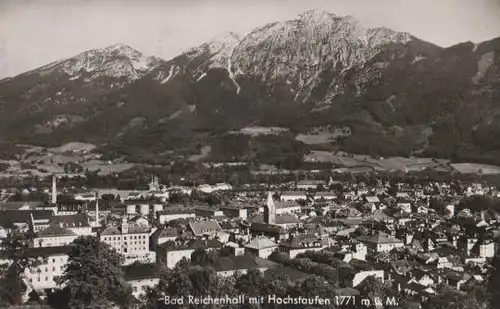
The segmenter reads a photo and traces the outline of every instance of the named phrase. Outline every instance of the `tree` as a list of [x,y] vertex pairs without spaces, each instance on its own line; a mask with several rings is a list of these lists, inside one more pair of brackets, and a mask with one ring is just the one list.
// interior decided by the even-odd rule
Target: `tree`
[[19,305],[23,303],[23,296],[27,288],[23,280],[24,273],[25,269],[29,269],[38,266],[42,260],[31,256],[27,253],[31,239],[32,239],[31,234],[25,233],[15,230],[8,234],[6,238],[2,240],[1,244],[2,248],[0,252],[0,259],[11,261],[9,265],[4,264],[1,270],[3,275],[0,279],[0,302],[15,305]]
[[[190,295],[194,297],[206,297],[209,295],[214,298],[227,296],[232,297],[236,295],[234,287],[234,282],[228,281],[232,278],[224,278],[217,275],[214,269],[197,265],[188,264],[184,264],[180,267],[177,266],[161,276],[160,281],[156,287],[148,292],[146,298],[148,304],[148,308],[168,308],[165,304],[165,299]],[[220,305],[189,305],[185,303],[185,307],[177,305],[172,307],[179,308],[220,308]],[[229,304],[223,308],[233,308]],[[236,304],[234,308],[239,307]]]
[[68,307],[73,308],[85,308],[92,306],[95,308],[110,308],[116,305],[124,308],[131,302],[131,287],[126,283],[122,269],[121,264],[124,258],[108,245],[100,242],[97,237],[81,237],[75,240],[73,244],[64,273],[61,277],[56,278],[56,282],[61,285],[65,285],[64,291],[69,295],[69,300]]
[[250,269],[245,275],[239,276],[236,280],[235,286],[238,291],[245,294],[251,297],[259,296],[261,287],[264,282],[264,277],[260,271],[256,269]]
[[212,194],[208,195],[207,199],[207,203],[211,206],[219,205],[221,202],[220,198],[219,198],[215,195]]
[[372,300],[372,304],[371,308],[376,308],[376,300],[384,300],[386,296],[386,287],[382,281],[378,278],[374,276],[369,276],[359,285],[358,289],[362,296],[370,298]]
[[493,270],[489,280],[488,288],[489,296],[489,301],[491,308],[500,308],[500,292],[498,288],[498,287],[500,283],[500,259],[499,257],[495,257],[492,262]]

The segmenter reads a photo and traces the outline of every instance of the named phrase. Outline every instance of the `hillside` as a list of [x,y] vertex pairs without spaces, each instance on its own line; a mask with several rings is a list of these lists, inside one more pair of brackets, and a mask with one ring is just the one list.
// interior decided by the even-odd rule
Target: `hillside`
[[[109,153],[138,157],[146,155],[165,158],[186,157],[198,152],[204,146],[212,146],[211,158],[223,160],[251,160],[268,157],[267,150],[271,147],[275,157],[291,161],[311,149],[341,149],[349,152],[370,154],[375,156],[422,155],[500,164],[500,121],[499,117],[500,81],[500,38],[477,44],[466,42],[444,49],[410,35],[385,28],[366,29],[353,17],[342,17],[319,11],[307,11],[293,20],[265,25],[242,37],[230,33],[194,48],[169,61],[145,56],[128,46],[116,45],[105,49],[88,51],[78,55],[0,82],[0,138],[6,141],[57,146],[66,142],[87,142],[99,145]],[[231,132],[253,126],[289,128],[288,132],[277,137],[234,136]],[[333,138],[318,144],[294,140],[294,135],[322,131],[336,132],[340,130],[347,134],[332,134]]]

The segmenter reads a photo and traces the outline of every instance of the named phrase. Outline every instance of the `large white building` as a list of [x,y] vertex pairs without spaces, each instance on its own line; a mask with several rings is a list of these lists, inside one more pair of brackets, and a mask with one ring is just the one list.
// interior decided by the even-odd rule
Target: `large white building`
[[57,247],[53,247],[31,248],[27,251],[27,255],[33,257],[45,257],[44,261],[37,267],[25,270],[25,276],[29,289],[39,290],[59,288],[54,279],[63,274],[68,258],[68,254],[71,250],[71,246],[61,246]]
[[126,260],[124,264],[130,264],[135,261],[146,262],[150,262],[154,263],[156,261],[156,257],[155,253],[149,251],[149,228],[139,225],[128,223],[125,217],[119,227],[107,227],[100,235],[100,241],[106,243],[116,250],[118,253],[123,254]]

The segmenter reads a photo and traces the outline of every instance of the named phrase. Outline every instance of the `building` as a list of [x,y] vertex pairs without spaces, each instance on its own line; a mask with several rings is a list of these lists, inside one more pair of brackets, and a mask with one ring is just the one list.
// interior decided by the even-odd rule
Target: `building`
[[190,260],[193,252],[197,249],[214,250],[218,250],[222,248],[223,244],[219,241],[215,239],[210,239],[206,240],[200,239],[195,239],[186,242],[184,241],[175,241],[177,242],[170,241],[158,246],[157,255],[158,253],[158,261],[163,264],[167,267],[171,269],[175,267],[177,263],[184,259]]
[[242,207],[223,206],[219,208],[223,213],[223,214],[229,218],[236,218],[247,219],[248,215],[248,213],[247,209]]
[[160,280],[160,274],[158,269],[155,264],[134,264],[123,267],[124,273],[124,277],[127,283],[131,286],[132,290],[132,294],[136,299],[140,299],[140,297],[145,295],[148,289],[148,288],[152,288],[158,284]]
[[195,210],[190,208],[182,207],[171,207],[165,209],[161,211],[156,214],[158,219],[161,224],[174,220],[195,218],[196,217]]
[[56,225],[52,225],[37,233],[33,239],[31,244],[33,248],[42,247],[55,247],[66,246],[70,244],[80,236],[68,229]]
[[125,264],[129,264],[135,261],[146,262],[146,263],[150,262],[154,263],[156,261],[156,257],[154,253],[149,251],[149,228],[140,225],[130,224],[128,223],[126,218],[123,218],[121,225],[118,227],[108,227],[104,229],[100,235],[100,241],[106,243],[115,249],[119,253],[123,254],[126,260]]
[[218,208],[216,207],[212,207],[200,206],[195,209],[195,214],[200,217],[211,218],[222,217],[224,216],[224,212]]
[[280,196],[280,201],[286,202],[287,201],[292,201],[307,200],[307,194],[303,192],[282,192]]
[[71,246],[59,246],[57,247],[49,247],[31,248],[26,251],[27,257],[43,257],[44,261],[38,266],[34,268],[29,268],[25,270],[25,275],[27,280],[28,286],[35,290],[40,291],[47,289],[61,288],[55,282],[55,278],[63,275],[64,269],[68,260],[68,255],[72,248]]
[[211,185],[207,184],[202,184],[197,187],[197,190],[208,194],[213,192],[214,190],[214,189]]
[[314,196],[314,200],[316,201],[321,200],[327,200],[325,201],[333,200],[337,199],[337,195],[333,192],[316,192]]
[[156,230],[151,236],[151,244],[153,249],[160,245],[169,241],[175,241],[178,237],[179,234],[177,229],[175,228],[170,227],[168,228],[161,228]]
[[281,244],[279,250],[284,253],[288,254],[291,259],[295,258],[299,254],[304,253],[308,251],[320,251],[327,247],[326,241],[313,235],[305,234],[299,234]]
[[276,250],[278,249],[278,245],[268,238],[264,237],[257,237],[248,243],[249,244],[244,245],[245,251],[258,257],[266,259]]
[[205,221],[199,221],[191,222],[190,221],[189,226],[195,237],[208,236],[213,237],[222,232],[222,230],[220,226],[216,220],[207,220]]
[[396,248],[400,248],[404,246],[404,242],[392,236],[382,232],[379,232],[374,235],[370,236],[362,236],[357,239],[363,243],[367,246],[369,250],[372,250],[376,252],[389,252]]
[[80,201],[94,201],[96,200],[96,196],[95,193],[79,193],[74,195],[74,199]]
[[384,282],[384,271],[382,270],[374,270],[370,271],[363,271],[359,272],[355,275],[353,279],[352,286],[355,287],[359,285],[361,283],[367,278],[373,276],[379,279],[383,282]]
[[319,186],[323,186],[326,185],[326,182],[321,180],[304,180],[297,182],[296,186],[298,190],[317,190]]
[[288,201],[284,202],[276,202],[275,205],[275,211],[276,215],[287,214],[300,213],[302,209],[302,207],[295,201]]
[[53,216],[49,221],[50,225],[56,225],[62,228],[68,229],[69,230],[80,236],[87,236],[94,235],[92,228],[89,223],[88,220],[84,214],[75,214],[77,215]]
[[277,263],[272,262],[255,256],[249,255],[240,255],[238,256],[220,257],[210,266],[214,268],[218,275],[226,277],[234,276],[236,273],[241,274],[246,274],[249,270],[253,269],[257,269],[262,272],[264,272],[269,269],[277,266]]

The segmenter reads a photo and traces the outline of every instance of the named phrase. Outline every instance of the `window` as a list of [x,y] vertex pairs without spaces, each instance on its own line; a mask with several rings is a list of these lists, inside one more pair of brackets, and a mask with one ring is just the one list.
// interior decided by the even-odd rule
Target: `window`
[[47,282],[48,281],[48,277],[45,277],[45,281]]
[[56,269],[55,265],[52,270],[55,271]]
[[137,288],[135,285],[133,288],[133,292],[137,292]]
[[56,259],[54,257],[52,260],[52,263],[55,263]]

